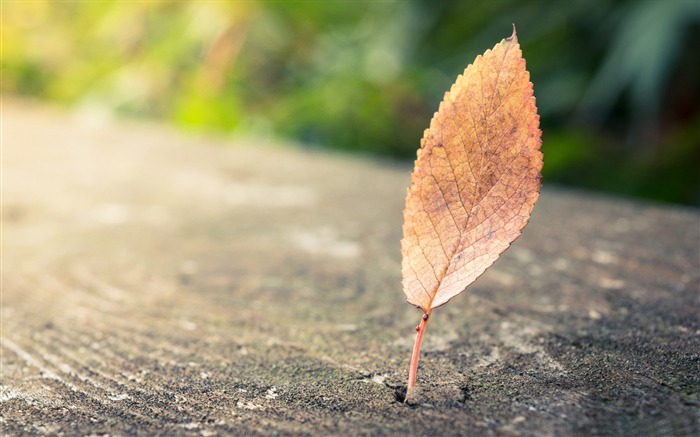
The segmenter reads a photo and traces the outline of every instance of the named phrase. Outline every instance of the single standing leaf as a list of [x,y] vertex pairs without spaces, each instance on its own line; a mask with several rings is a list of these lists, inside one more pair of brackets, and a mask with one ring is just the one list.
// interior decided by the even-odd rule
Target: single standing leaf
[[403,238],[401,243],[403,287],[408,302],[422,309],[424,314],[417,334],[409,379],[409,389],[414,385],[421,340],[431,311],[444,304],[463,291],[497,259],[521,233],[528,220],[539,193],[542,166],[541,135],[532,84],[513,28],[513,34],[476,59],[458,78],[441,103],[422,139],[406,200],[404,213]]

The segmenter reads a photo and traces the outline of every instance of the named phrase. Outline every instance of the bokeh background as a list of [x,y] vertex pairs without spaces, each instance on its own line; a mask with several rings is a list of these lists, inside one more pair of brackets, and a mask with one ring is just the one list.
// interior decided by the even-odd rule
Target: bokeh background
[[511,33],[511,23],[515,23],[534,86],[542,122],[545,183],[556,183],[638,198],[700,206],[700,0],[617,1],[613,0],[559,1],[278,1],[9,1],[2,1],[2,94],[47,101],[96,114],[130,116],[161,120],[183,129],[213,132],[225,135],[259,135],[283,139],[300,147],[320,147],[406,160],[413,159],[421,137],[444,92],[472,59]]

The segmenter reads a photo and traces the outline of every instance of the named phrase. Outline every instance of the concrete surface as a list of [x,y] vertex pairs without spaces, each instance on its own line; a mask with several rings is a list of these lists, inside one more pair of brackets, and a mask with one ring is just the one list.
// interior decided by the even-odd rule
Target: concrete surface
[[700,435],[700,215],[697,210],[637,203],[546,186],[522,237],[469,290],[434,312],[426,336],[418,378],[419,392],[412,404],[402,404],[414,331],[422,313],[405,302],[401,288],[399,242],[410,165],[174,132],[161,126],[129,121],[111,121],[86,113],[68,114],[5,98],[2,116],[2,339],[0,421],[3,435],[548,435]]

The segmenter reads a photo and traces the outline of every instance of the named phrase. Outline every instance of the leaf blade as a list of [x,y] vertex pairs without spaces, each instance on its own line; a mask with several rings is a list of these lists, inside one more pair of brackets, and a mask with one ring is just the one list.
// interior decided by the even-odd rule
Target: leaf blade
[[440,105],[422,139],[406,200],[402,245],[403,288],[408,301],[427,312],[445,303],[460,293],[488,268],[520,234],[539,195],[542,162],[541,135],[533,91],[514,29],[513,34],[479,57],[458,78]]

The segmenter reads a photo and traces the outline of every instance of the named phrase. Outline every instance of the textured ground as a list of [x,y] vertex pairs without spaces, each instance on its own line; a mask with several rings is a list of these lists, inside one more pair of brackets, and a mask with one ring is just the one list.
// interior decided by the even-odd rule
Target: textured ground
[[400,283],[399,239],[410,166],[253,143],[179,134],[154,125],[107,121],[87,114],[66,114],[5,100],[2,117],[2,360],[0,420],[3,435],[103,434],[180,435],[274,434],[321,435],[699,435],[700,429],[700,215],[697,210],[653,206],[546,187],[524,234],[470,290],[434,312],[426,336],[414,405],[402,404],[411,346],[421,312],[405,303]]

